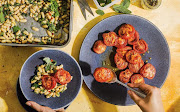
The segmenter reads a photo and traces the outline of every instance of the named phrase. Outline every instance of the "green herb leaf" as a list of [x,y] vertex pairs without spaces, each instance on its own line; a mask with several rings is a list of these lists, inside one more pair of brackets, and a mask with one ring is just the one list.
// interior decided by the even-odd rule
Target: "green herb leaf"
[[5,20],[5,18],[3,12],[3,7],[1,7],[0,10],[0,21],[2,24]]
[[3,36],[4,34],[4,32],[2,32],[1,31],[0,36]]
[[113,5],[113,10],[118,13],[130,14],[131,12],[131,11],[121,5]]
[[51,10],[55,12],[54,16],[55,14],[55,17],[57,17],[59,16],[58,6],[59,8],[59,6],[56,0],[51,0],[51,7],[50,5]]
[[104,15],[105,14],[103,10],[98,10],[100,9],[96,10],[96,13],[100,15]]
[[128,8],[130,4],[130,0],[123,0],[120,5],[121,5],[126,8]]
[[31,86],[37,88],[40,86],[36,83],[35,83]]
[[13,29],[14,34],[15,33],[19,31],[20,30],[21,30],[19,26],[14,26]]
[[52,70],[50,69],[54,69],[53,68],[57,63],[57,62],[53,60],[52,62],[51,59],[48,57],[46,57],[42,60],[45,61],[46,64],[45,69],[47,71]]

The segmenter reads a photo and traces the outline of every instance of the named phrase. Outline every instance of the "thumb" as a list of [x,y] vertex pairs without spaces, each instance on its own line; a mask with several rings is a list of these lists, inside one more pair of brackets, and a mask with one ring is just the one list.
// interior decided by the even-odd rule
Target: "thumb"
[[135,103],[139,105],[140,101],[144,100],[137,95],[135,94],[137,93],[132,92],[134,91],[128,90],[128,93],[132,99],[133,99]]
[[45,109],[43,108],[46,108],[40,105],[35,102],[31,101],[27,101],[26,104],[27,105],[39,112],[40,111],[44,111]]

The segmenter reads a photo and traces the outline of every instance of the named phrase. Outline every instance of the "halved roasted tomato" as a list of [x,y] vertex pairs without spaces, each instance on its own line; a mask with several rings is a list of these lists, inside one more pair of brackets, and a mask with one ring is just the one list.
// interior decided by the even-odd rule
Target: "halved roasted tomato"
[[134,37],[135,29],[132,25],[128,24],[125,24],[121,25],[121,26],[118,32],[119,36],[125,39],[128,39],[132,37],[133,35]]
[[54,77],[53,76],[49,76],[45,75],[43,76],[42,77],[42,85],[45,89],[49,90],[54,88],[56,85],[56,81]]
[[126,60],[130,63],[135,64],[141,61],[142,59],[140,54],[133,50],[131,50],[127,52],[126,55]]
[[145,53],[148,49],[148,44],[142,39],[140,40],[135,44],[133,46],[133,50],[134,50],[140,54],[141,54]]
[[144,61],[142,59],[141,61],[135,64],[129,63],[128,68],[129,66],[130,71],[134,73],[139,73],[139,72],[141,68],[144,64]]
[[112,80],[114,76],[114,73],[112,72],[113,71],[107,68],[101,67],[98,68],[96,68],[93,74],[94,77],[96,81],[101,82],[108,82]]
[[100,54],[104,52],[105,52],[106,48],[106,46],[103,42],[102,40],[99,40],[95,42],[93,46],[93,51],[98,54]]
[[126,68],[128,65],[128,63],[124,57],[122,59],[122,57],[117,54],[119,53],[116,53],[114,59],[114,61],[118,69],[122,70]]
[[132,75],[131,79],[131,83],[137,83],[135,84],[140,83],[145,83],[143,76],[142,76],[139,74],[135,74],[133,75]]
[[149,63],[147,63],[147,64],[143,66],[140,70],[140,74],[144,77],[149,79],[153,79],[155,77],[156,71],[155,67],[151,64]]
[[120,48],[116,49],[116,51],[120,57],[124,57],[129,50],[132,50],[132,47],[128,46],[127,46],[123,48]]
[[118,37],[117,41],[116,39],[117,43],[115,46],[115,47],[120,48],[124,48],[127,44],[127,40],[120,37]]
[[136,44],[139,40],[139,34],[136,30],[133,37],[132,35],[132,37],[128,39],[128,44],[132,45]]
[[129,80],[131,76],[133,73],[128,69],[124,70],[126,71],[121,71],[121,73],[119,75],[119,80],[124,83],[130,82],[129,81]]
[[69,72],[65,70],[61,69],[62,70],[58,70],[55,74],[54,77],[55,77],[57,82],[63,85],[64,85],[70,82],[72,78]]
[[103,33],[102,37],[103,35],[103,38],[104,44],[108,46],[115,46],[117,43],[118,36],[117,35],[115,32],[111,32],[107,33]]

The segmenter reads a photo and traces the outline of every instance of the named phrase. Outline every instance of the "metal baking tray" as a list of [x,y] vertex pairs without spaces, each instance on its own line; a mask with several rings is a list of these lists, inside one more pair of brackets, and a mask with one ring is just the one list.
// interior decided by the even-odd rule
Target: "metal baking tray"
[[[38,44],[34,43],[36,44],[27,44],[29,43],[25,44],[9,43],[0,43],[0,45],[9,46],[23,46],[38,47],[42,47],[57,48],[61,48],[67,46],[71,39],[71,35],[73,28],[73,10],[74,12],[73,0],[71,0],[70,15],[69,30],[68,38],[66,42],[62,45],[49,44],[45,44],[41,45],[37,43]],[[28,20],[26,23],[17,23],[21,29],[25,29],[23,28],[28,29],[26,30],[33,33],[33,37],[40,38],[43,36],[47,36],[46,30],[40,26],[40,24],[31,17],[30,16],[26,16],[28,17],[24,17]],[[40,29],[39,30],[38,32],[33,31],[31,27],[34,26]],[[28,22],[29,21],[31,22]]]

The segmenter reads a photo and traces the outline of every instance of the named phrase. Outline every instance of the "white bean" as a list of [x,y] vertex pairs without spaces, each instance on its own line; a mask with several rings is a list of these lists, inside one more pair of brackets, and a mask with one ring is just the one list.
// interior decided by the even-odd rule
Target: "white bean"
[[32,30],[37,31],[39,31],[39,29],[35,27],[32,27]]

